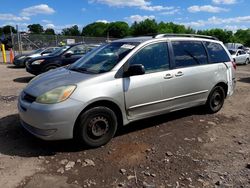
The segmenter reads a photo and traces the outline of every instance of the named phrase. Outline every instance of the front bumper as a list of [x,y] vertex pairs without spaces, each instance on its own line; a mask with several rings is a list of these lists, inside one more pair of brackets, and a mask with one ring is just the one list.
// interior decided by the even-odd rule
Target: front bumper
[[26,65],[26,71],[34,75],[38,75],[42,73],[40,65],[33,66],[28,63]]
[[73,133],[75,122],[78,116],[83,108],[83,103],[76,100],[70,98],[63,102],[55,104],[41,104],[34,102],[31,103],[24,100],[20,96],[18,100],[18,109],[21,121],[22,126],[28,131],[32,134],[44,140],[58,140],[73,139]]

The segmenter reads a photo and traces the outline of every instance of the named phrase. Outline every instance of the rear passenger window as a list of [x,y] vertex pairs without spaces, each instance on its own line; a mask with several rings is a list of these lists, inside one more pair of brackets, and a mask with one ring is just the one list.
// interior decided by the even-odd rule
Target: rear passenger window
[[168,52],[167,43],[161,42],[163,43],[159,43],[151,44],[147,46],[142,49],[129,60],[129,64],[131,65],[136,64],[141,64],[144,66],[146,74],[147,73],[162,71],[170,69],[169,68],[169,57]]
[[175,59],[175,66],[178,67],[185,67],[197,65],[207,64],[208,62],[207,54],[203,45],[202,42],[196,41],[178,41],[172,43]]
[[226,62],[230,61],[230,59],[228,55],[224,49],[220,44],[211,42],[204,42],[205,45],[208,51],[210,59],[211,62],[209,63],[215,63]]

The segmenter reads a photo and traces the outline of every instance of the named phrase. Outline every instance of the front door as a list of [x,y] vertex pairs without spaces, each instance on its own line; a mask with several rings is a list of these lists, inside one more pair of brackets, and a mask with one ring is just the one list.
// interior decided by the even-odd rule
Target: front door
[[169,68],[169,58],[167,44],[166,42],[157,43],[149,44],[141,49],[133,56],[128,60],[129,65],[138,64],[142,64],[146,70],[144,75],[131,76],[127,78],[123,78],[123,82],[125,99],[126,108],[129,119],[136,119],[160,112],[164,108],[162,105],[162,100],[164,99],[162,86],[165,81],[164,77]]

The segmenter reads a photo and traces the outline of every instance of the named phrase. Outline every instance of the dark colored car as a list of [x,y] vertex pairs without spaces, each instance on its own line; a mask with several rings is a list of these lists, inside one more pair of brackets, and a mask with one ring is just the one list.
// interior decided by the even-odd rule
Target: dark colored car
[[49,55],[50,54],[57,50],[60,47],[49,47],[47,48],[41,48],[33,51],[29,53],[22,54],[15,56],[13,64],[17,67],[25,67],[26,62],[30,59],[33,58],[43,56]]
[[78,44],[67,45],[62,47],[53,53],[48,56],[42,57],[33,58],[29,60],[26,64],[26,71],[32,74],[37,75],[50,70],[53,69],[70,64],[74,63],[75,61],[79,59],[85,54],[93,48],[97,46],[94,45],[92,46],[81,43],[76,43]]
[[45,49],[41,48],[36,50],[35,50],[29,53],[25,53],[21,54],[15,56],[14,59],[13,64],[17,67],[25,67],[25,62],[27,61],[27,57],[33,54],[40,53]]

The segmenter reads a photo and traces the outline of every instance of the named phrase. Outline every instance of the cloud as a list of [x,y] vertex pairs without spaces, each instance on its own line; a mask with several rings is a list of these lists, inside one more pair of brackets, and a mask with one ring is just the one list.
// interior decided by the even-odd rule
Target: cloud
[[145,20],[148,19],[155,19],[155,16],[152,15],[148,16],[144,15],[146,16],[136,15],[131,15],[130,17],[126,17],[125,20],[127,20],[127,21],[132,23],[136,21],[136,22],[140,22]]
[[30,20],[30,18],[25,16],[18,16],[11,14],[0,14],[0,20],[7,21],[25,21]]
[[50,28],[54,29],[56,26],[54,24],[50,23],[48,24],[47,25],[46,23],[45,28]]
[[110,22],[106,20],[98,20],[95,22],[108,23]]
[[175,9],[168,11],[160,13],[162,15],[172,15],[180,12],[180,9],[178,8],[176,9]]
[[244,29],[243,30],[247,29],[247,27],[243,25],[238,26],[236,25],[227,25],[223,28],[227,30],[229,30],[235,32],[240,29]]
[[237,0],[212,0],[213,3],[218,4],[229,4],[227,5],[232,4],[236,4],[237,2]]
[[116,1],[112,0],[89,0],[89,3],[96,3],[94,2],[105,4],[110,6],[121,7],[139,7],[148,5],[151,3],[149,3],[144,0],[129,0],[131,1],[125,0],[114,0]]
[[45,19],[41,21],[44,23],[52,23],[52,21],[51,20],[47,20]]
[[55,10],[47,5],[48,4],[39,4],[41,5],[30,6],[32,7],[25,8],[21,11],[21,15],[24,16],[30,16],[40,14],[45,14],[49,15],[55,13]]
[[112,7],[136,7],[142,10],[151,11],[162,11],[171,10],[175,8],[173,6],[169,6],[153,5],[152,4],[150,1],[146,0],[129,0],[131,1],[125,0],[93,0],[89,0],[89,3],[100,3],[105,4]]
[[200,6],[194,5],[196,6],[192,6],[188,8],[188,11],[192,13],[203,12],[216,13],[229,11],[229,9],[222,8],[214,6],[208,5]]
[[145,6],[140,6],[140,9],[150,11],[161,11],[168,10],[172,10],[175,8],[172,6],[166,7],[158,5],[159,6],[155,6],[143,5]]
[[88,9],[85,8],[82,8],[81,11],[84,12]]
[[217,25],[230,24],[235,24],[250,23],[250,16],[235,17],[229,18],[219,18],[214,16],[212,17],[211,17],[206,20],[200,20],[191,22],[181,23],[182,24],[187,26],[196,27],[203,27],[209,25]]

